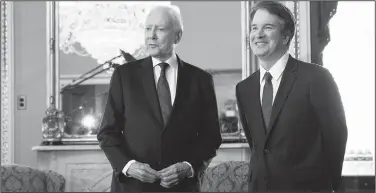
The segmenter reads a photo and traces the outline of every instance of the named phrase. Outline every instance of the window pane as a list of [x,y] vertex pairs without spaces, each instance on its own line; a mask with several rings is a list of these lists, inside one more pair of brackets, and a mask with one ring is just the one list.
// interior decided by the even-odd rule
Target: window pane
[[354,2],[339,2],[336,15],[330,20],[330,26],[331,40],[324,50],[323,61],[324,67],[328,68],[334,77],[339,88],[344,106],[346,115],[348,130],[348,137],[346,158],[355,157],[359,159],[373,159],[373,161],[363,162],[347,162],[344,166],[343,174],[360,175],[375,175],[374,170],[374,155],[375,151],[374,147],[375,141],[375,62],[375,46],[374,42],[375,28],[375,7],[374,2]]

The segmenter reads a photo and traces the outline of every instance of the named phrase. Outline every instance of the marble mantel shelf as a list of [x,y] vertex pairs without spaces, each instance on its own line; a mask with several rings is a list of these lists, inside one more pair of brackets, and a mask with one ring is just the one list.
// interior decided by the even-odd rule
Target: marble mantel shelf
[[[48,145],[39,145],[41,146],[36,146],[32,147],[32,150],[35,151],[69,151],[96,150],[100,150],[100,149],[99,145]],[[226,149],[249,148],[249,147],[248,143],[223,143],[220,147],[220,149]]]
[[100,149],[99,145],[48,145],[39,145],[41,146],[36,146],[32,147],[32,150],[35,151],[67,151],[78,150],[76,151],[83,150],[100,150]]

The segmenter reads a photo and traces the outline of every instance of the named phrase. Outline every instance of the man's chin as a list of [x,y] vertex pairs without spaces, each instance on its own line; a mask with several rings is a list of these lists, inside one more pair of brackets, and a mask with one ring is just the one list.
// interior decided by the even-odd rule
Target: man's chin
[[267,53],[263,52],[254,52],[254,55],[258,57],[259,58],[263,58],[267,56]]
[[155,51],[150,51],[148,52],[149,56],[155,57],[159,56],[159,53]]

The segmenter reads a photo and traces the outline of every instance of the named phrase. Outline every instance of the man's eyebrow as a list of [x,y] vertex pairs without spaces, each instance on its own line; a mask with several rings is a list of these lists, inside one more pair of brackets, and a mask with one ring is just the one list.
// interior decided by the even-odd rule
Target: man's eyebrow
[[156,25],[152,24],[148,24],[144,26],[148,27],[152,26],[161,27],[167,27],[164,25]]
[[[264,26],[270,26],[275,27],[277,25],[269,23],[268,23],[266,24],[261,25]],[[253,24],[250,26],[257,26],[257,24]]]
[[270,26],[275,27],[277,25],[273,24],[268,24],[270,23],[263,25],[265,26]]

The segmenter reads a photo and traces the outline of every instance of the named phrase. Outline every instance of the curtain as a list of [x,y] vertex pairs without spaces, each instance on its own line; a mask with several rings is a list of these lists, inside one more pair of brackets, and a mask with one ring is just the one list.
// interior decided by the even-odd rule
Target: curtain
[[323,51],[325,47],[330,41],[329,22],[331,18],[335,15],[337,7],[338,1],[310,1],[310,11],[311,33],[311,62],[316,64],[323,65]]

